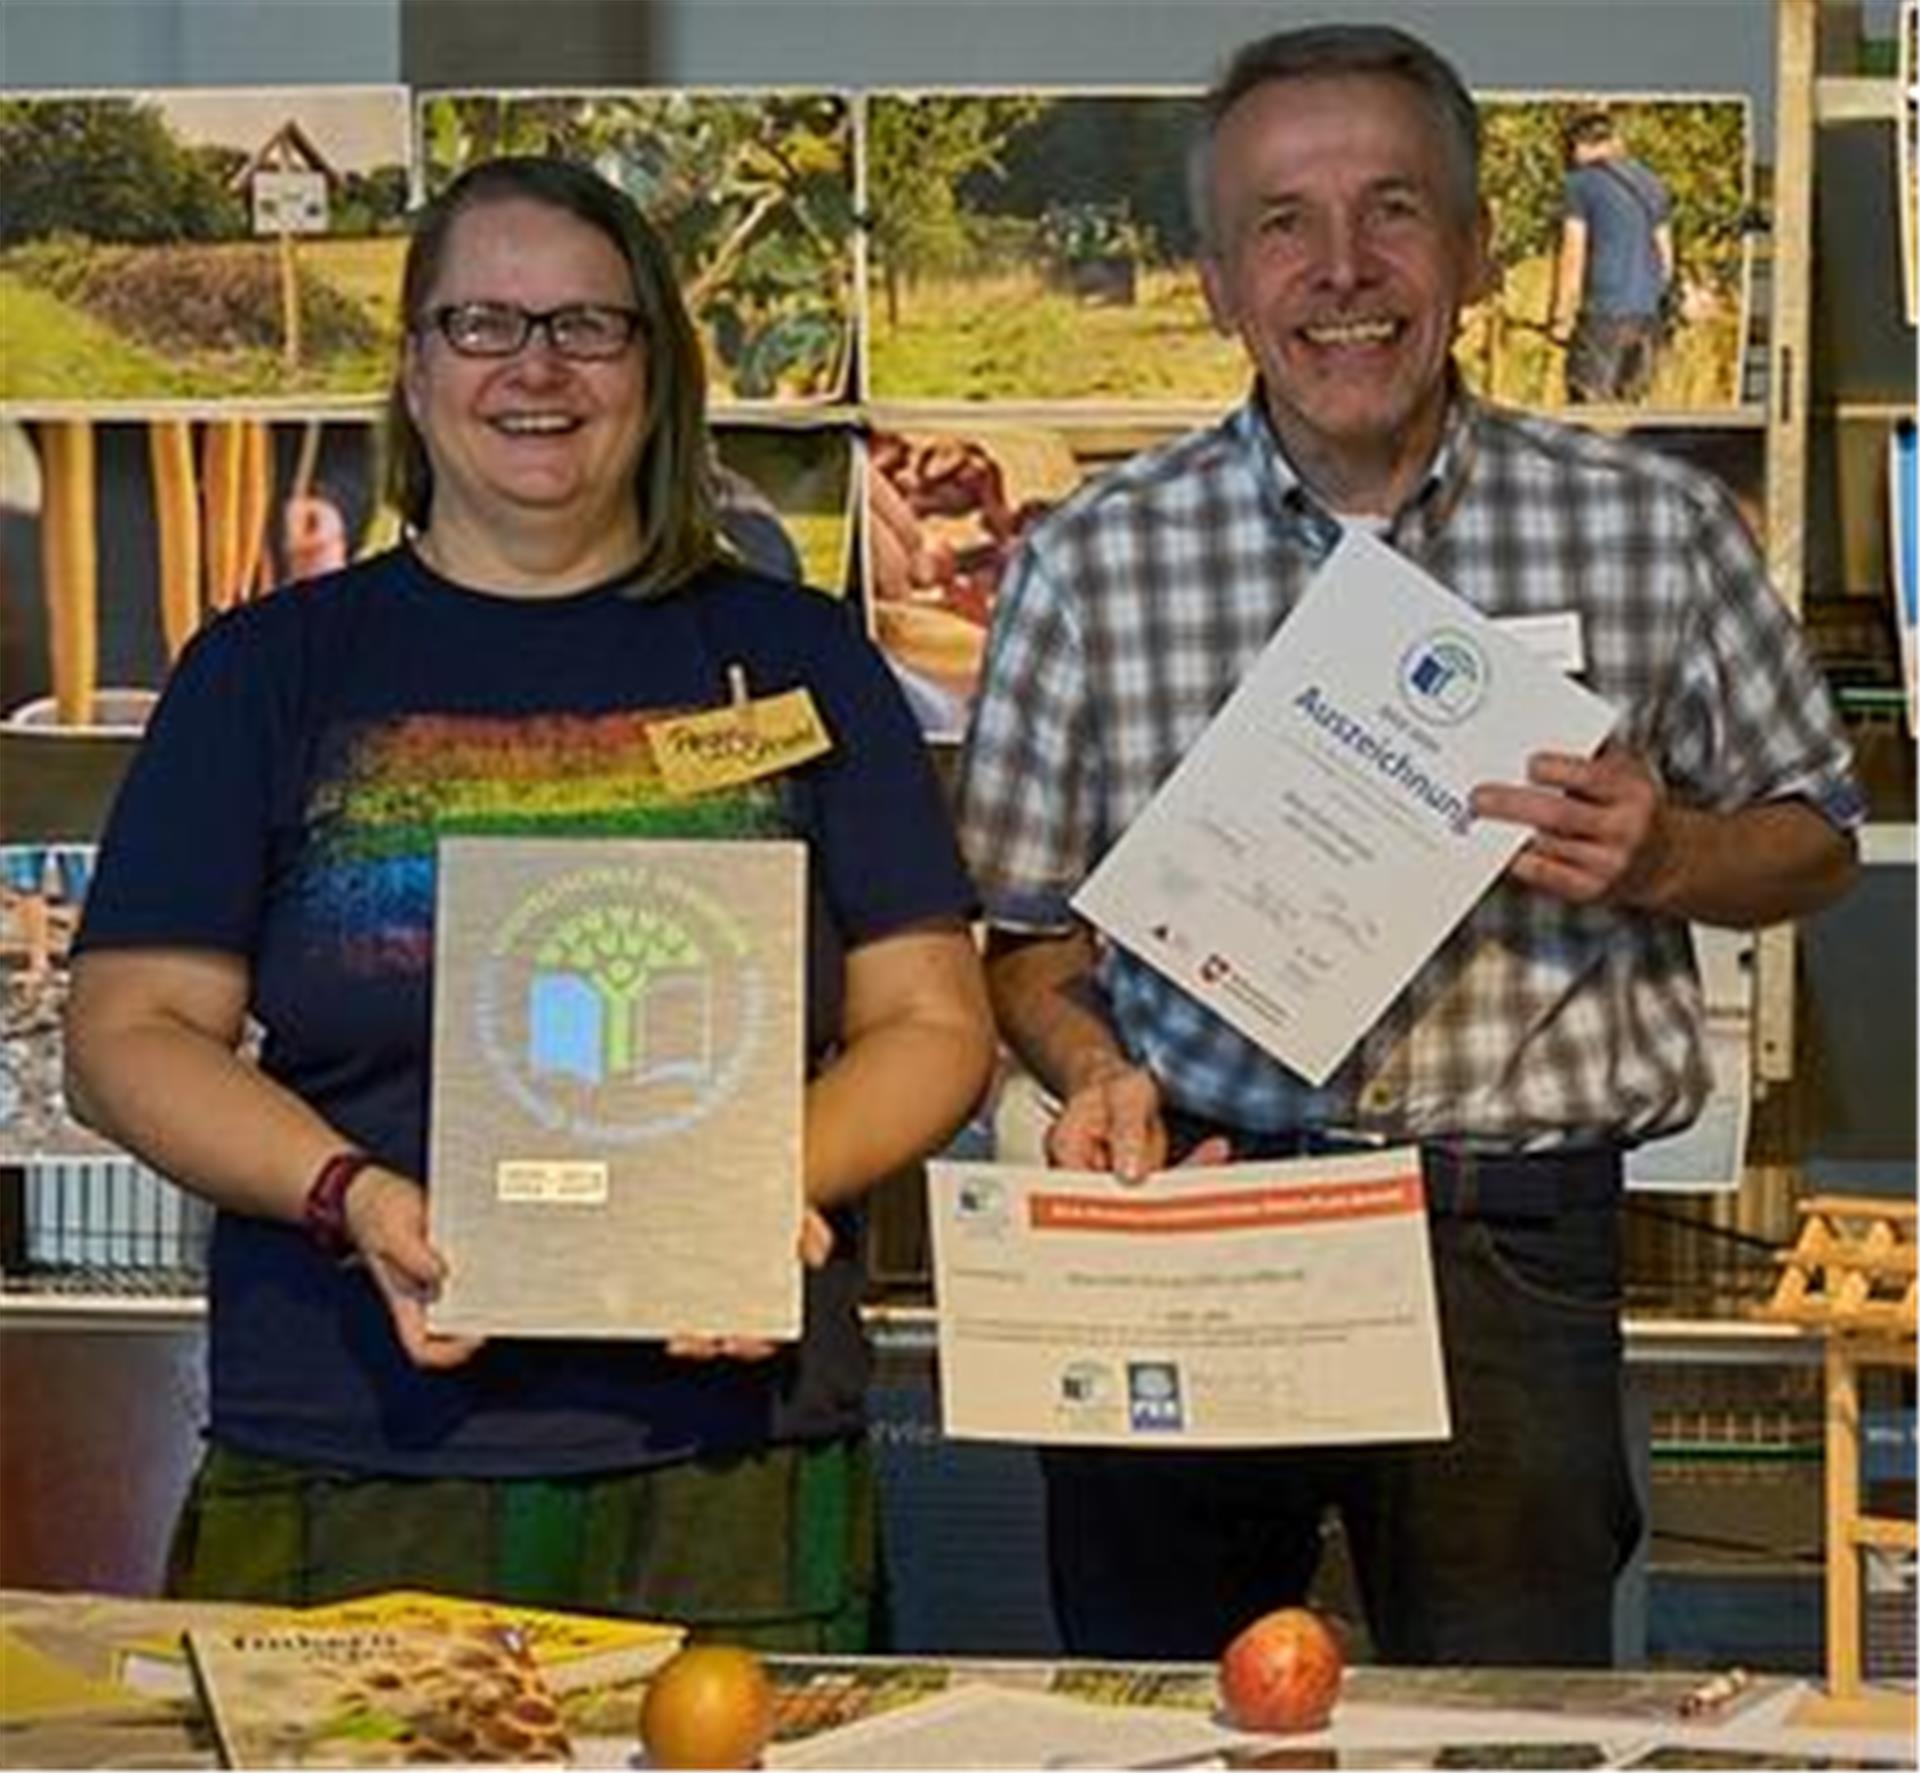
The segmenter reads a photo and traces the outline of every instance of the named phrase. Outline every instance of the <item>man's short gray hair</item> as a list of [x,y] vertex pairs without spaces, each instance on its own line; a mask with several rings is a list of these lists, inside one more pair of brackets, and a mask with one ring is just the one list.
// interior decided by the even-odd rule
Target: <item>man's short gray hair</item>
[[1281,31],[1241,46],[1203,100],[1202,120],[1190,144],[1187,168],[1189,206],[1203,252],[1216,252],[1220,245],[1212,203],[1213,152],[1221,122],[1239,100],[1258,87],[1281,81],[1375,75],[1401,80],[1424,102],[1452,160],[1449,190],[1462,219],[1470,222],[1477,212],[1480,123],[1474,100],[1452,65],[1417,37],[1390,25],[1336,24]]

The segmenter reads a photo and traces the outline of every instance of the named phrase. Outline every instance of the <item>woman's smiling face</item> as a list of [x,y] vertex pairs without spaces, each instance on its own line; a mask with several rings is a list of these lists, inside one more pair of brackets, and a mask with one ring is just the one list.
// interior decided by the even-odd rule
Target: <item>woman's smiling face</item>
[[561,355],[547,330],[536,328],[517,352],[507,357],[461,356],[429,317],[447,306],[468,303],[498,304],[540,313],[579,304],[632,310],[636,297],[628,264],[614,243],[590,224],[545,203],[518,197],[476,203],[453,219],[439,272],[407,341],[404,374],[406,401],[433,470],[433,494],[428,529],[437,544],[464,532],[510,549],[516,535],[549,531],[561,521],[606,550],[615,571],[631,554],[639,528],[633,483],[646,435],[647,363],[645,338],[639,335],[615,356],[591,361]]

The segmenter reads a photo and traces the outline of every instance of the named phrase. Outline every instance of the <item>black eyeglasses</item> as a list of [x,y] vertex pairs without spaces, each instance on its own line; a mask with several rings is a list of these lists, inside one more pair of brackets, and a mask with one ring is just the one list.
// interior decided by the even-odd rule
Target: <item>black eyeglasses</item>
[[480,358],[507,358],[521,351],[537,329],[543,333],[556,354],[571,360],[594,361],[616,358],[628,348],[637,333],[642,317],[636,309],[618,306],[576,302],[536,313],[516,304],[478,301],[440,305],[424,317],[459,355]]

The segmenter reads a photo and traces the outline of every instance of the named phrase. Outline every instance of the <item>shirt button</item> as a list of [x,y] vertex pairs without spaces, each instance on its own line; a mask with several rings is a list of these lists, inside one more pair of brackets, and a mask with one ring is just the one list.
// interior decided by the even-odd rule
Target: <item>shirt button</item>
[[1372,1112],[1382,1112],[1394,1105],[1394,1090],[1384,1081],[1377,1080],[1365,1086],[1361,1093],[1360,1102],[1363,1108]]

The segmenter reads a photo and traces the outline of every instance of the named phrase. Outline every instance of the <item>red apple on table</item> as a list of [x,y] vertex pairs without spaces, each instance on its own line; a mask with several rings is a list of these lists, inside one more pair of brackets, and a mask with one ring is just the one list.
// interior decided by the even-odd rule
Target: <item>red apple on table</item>
[[1332,1629],[1315,1613],[1303,1607],[1287,1607],[1265,1614],[1243,1629],[1230,1643],[1221,1657],[1219,1679],[1226,1711],[1236,1726],[1253,1731],[1295,1732],[1319,1729],[1327,1723],[1339,1692],[1344,1663],[1340,1642]]

